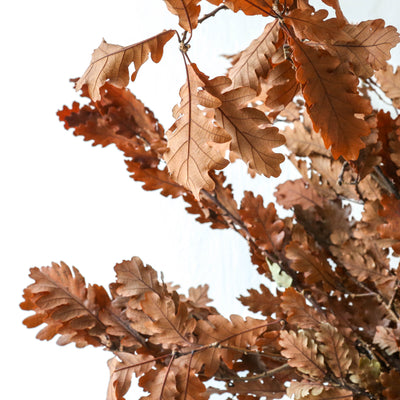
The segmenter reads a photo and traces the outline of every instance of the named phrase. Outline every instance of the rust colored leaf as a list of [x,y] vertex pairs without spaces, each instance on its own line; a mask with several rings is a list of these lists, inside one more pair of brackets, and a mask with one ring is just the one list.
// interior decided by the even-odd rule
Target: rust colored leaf
[[179,16],[179,25],[186,31],[190,32],[197,27],[198,22],[198,18],[200,11],[200,7],[198,4],[201,0],[164,0],[167,6],[169,11],[173,14]]
[[317,345],[312,338],[308,337],[304,331],[295,332],[293,331],[281,331],[281,339],[279,343],[283,348],[281,354],[287,358],[289,365],[296,368],[301,372],[306,374],[315,379],[321,379],[326,373],[326,368],[324,364],[324,359],[322,355],[318,354]]
[[44,323],[48,325],[38,333],[37,338],[41,340],[49,340],[59,333],[58,345],[63,345],[73,342],[80,348],[88,345],[99,346],[106,344],[106,327],[100,320],[98,315],[100,309],[111,302],[103,288],[98,286],[91,286],[87,288],[83,277],[76,268],[73,268],[74,276],[69,268],[64,262],[59,264],[53,263],[51,267],[32,268],[30,277],[36,281],[24,290],[25,302],[20,305],[22,309],[35,311],[35,316],[28,317],[23,323],[31,329]]
[[291,267],[295,270],[304,273],[304,277],[307,284],[312,285],[319,283],[323,285],[327,289],[335,289],[337,280],[326,258],[315,249],[309,248],[306,243],[300,243],[296,241],[293,241],[286,246],[286,257],[292,260]]
[[395,27],[389,26],[385,27],[383,19],[375,19],[377,20],[364,21],[357,25],[346,24],[342,29],[352,40],[348,41],[337,38],[332,47],[335,51],[335,55],[343,61],[347,61],[351,63],[356,74],[364,78],[368,78],[372,76],[374,71],[386,68],[387,62],[390,58],[390,50],[400,42],[400,38]]
[[144,266],[142,261],[137,257],[133,257],[131,260],[120,263],[115,266],[115,271],[117,275],[117,283],[120,285],[116,288],[118,295],[126,297],[143,295],[145,293],[150,291],[156,293],[159,297],[165,292],[165,288],[160,284],[157,278],[157,272],[149,265]]
[[393,196],[384,195],[381,201],[383,208],[379,213],[380,216],[384,218],[386,222],[378,226],[378,231],[382,238],[387,238],[393,240],[392,248],[396,253],[400,254],[400,201]]
[[[257,15],[268,16],[274,14],[273,9],[273,5],[274,1],[272,0],[224,0],[224,2],[232,11],[236,12],[241,11],[247,15]],[[290,6],[293,2],[293,0],[288,0],[286,5]],[[283,3],[283,0],[278,2]]]
[[309,395],[316,396],[320,395],[325,389],[324,385],[318,382],[308,381],[304,380],[300,382],[294,381],[291,382],[290,386],[287,390],[287,395],[291,397],[293,395],[295,400],[305,398]]
[[240,353],[230,349],[222,348],[217,344],[239,348],[249,348],[255,345],[257,339],[267,328],[265,321],[254,319],[249,317],[245,320],[241,317],[237,315],[231,315],[230,321],[220,315],[211,315],[205,320],[198,320],[195,332],[198,337],[198,344],[207,345],[211,345],[203,351],[196,353],[193,358],[193,369],[200,370],[204,364],[204,374],[209,377],[213,376],[220,366],[222,359],[228,367],[232,368],[234,359],[240,358]]
[[228,72],[228,76],[232,82],[227,90],[229,90],[243,86],[252,88],[258,94],[260,91],[260,84],[259,79],[266,77],[270,69],[270,59],[277,50],[275,45],[278,39],[279,26],[276,20],[274,22],[267,24],[261,36],[251,42],[251,44],[244,50],[236,55],[232,61],[233,65]]
[[250,233],[256,240],[258,247],[269,252],[282,250],[283,240],[285,236],[284,229],[284,222],[277,217],[275,206],[271,203],[269,203],[266,209],[263,205],[263,199],[259,194],[256,198],[252,192],[245,192],[239,211],[243,221],[247,226]]
[[400,373],[393,369],[387,372],[381,374],[380,379],[381,382],[384,387],[382,393],[387,400],[400,400]]
[[324,319],[315,309],[307,305],[304,296],[296,291],[294,288],[287,288],[281,297],[282,300],[280,306],[283,312],[286,313],[288,322],[296,325],[300,328],[306,329],[307,328],[317,329],[321,323]]
[[170,367],[166,366],[157,366],[157,368],[151,370],[144,375],[139,379],[139,385],[146,391],[150,393],[148,396],[141,397],[141,400],[177,399],[179,394],[177,387],[176,377],[174,371]]
[[284,144],[285,140],[276,127],[271,126],[264,113],[254,108],[246,107],[246,103],[254,97],[254,92],[252,89],[243,87],[226,92],[222,89],[229,85],[229,79],[225,77],[218,77],[209,82],[207,88],[211,94],[220,99],[221,104],[215,112],[215,119],[230,135],[232,139],[230,149],[235,155],[237,155],[255,171],[268,177],[273,176],[279,176],[281,170],[279,164],[284,161],[284,155],[273,153],[272,149]]
[[282,184],[277,186],[275,194],[278,204],[282,205],[284,208],[289,209],[295,206],[299,206],[303,209],[307,209],[311,207],[323,207],[324,200],[312,186],[306,184],[303,179],[299,179],[294,181],[287,181]]
[[340,7],[339,0],[322,0],[324,3],[333,8],[334,8],[336,15],[337,20],[338,18],[339,23],[343,24],[347,23],[347,21],[343,14],[343,13]]
[[[141,303],[142,308],[144,313],[149,317],[149,321],[145,322],[146,328],[146,332],[151,331],[152,335],[150,341],[156,344],[161,344],[165,349],[191,345],[194,341],[193,332],[196,326],[196,320],[188,315],[186,305],[180,302],[176,310],[174,301],[170,298],[165,297],[161,298],[154,292],[149,292],[145,294],[145,298]],[[137,330],[141,331],[141,324],[135,324]]]
[[224,158],[224,153],[229,148],[230,137],[223,129],[215,125],[212,118],[208,117],[198,106],[210,108],[218,108],[221,104],[220,100],[204,89],[208,82],[208,77],[200,72],[195,64],[187,65],[188,81],[180,90],[180,94],[182,101],[179,106],[175,106],[173,114],[177,120],[167,132],[168,142],[168,150],[163,155],[174,180],[191,191],[198,200],[200,189],[210,190],[214,189],[215,185],[209,174],[209,170],[222,169],[229,163]]
[[260,285],[260,292],[254,289],[248,289],[249,295],[247,296],[240,296],[239,299],[243,305],[247,306],[251,312],[261,312],[262,315],[266,316],[270,316],[274,313],[278,312],[279,310],[280,301],[279,296],[274,296],[268,288],[264,285]]
[[296,75],[297,79],[302,85],[303,95],[316,132],[320,132],[328,149],[331,145],[332,156],[336,159],[341,155],[348,160],[357,159],[359,152],[365,145],[361,138],[370,134],[370,128],[366,122],[354,114],[369,114],[372,109],[369,101],[357,94],[358,79],[337,58],[330,56],[326,52],[314,48],[298,41],[290,40],[293,51],[293,56],[297,69]]
[[391,328],[387,328],[383,326],[377,326],[375,335],[373,341],[376,344],[383,350],[385,350],[387,354],[392,355],[399,351],[400,351],[399,342],[397,338],[399,337],[399,330],[395,330]]
[[353,364],[354,354],[351,354],[350,350],[345,341],[345,338],[339,333],[337,329],[327,322],[322,322],[319,327],[319,330],[316,334],[317,341],[321,343],[318,346],[318,348],[325,358],[325,361],[337,378],[344,379],[349,372],[349,368]]
[[299,90],[299,85],[295,77],[295,71],[292,64],[289,60],[285,60],[274,67],[270,72],[265,82],[269,88],[266,93],[265,106],[272,110],[280,111],[290,103]]
[[117,354],[120,361],[115,357],[109,360],[108,364],[110,371],[110,380],[107,393],[107,400],[123,400],[125,395],[128,391],[131,384],[132,374],[135,373],[136,377],[139,377],[151,370],[155,364],[152,356],[143,354],[133,354],[122,352],[118,352]]
[[323,9],[315,11],[313,7],[309,7],[301,9],[297,8],[293,10],[284,17],[284,19],[287,24],[292,26],[298,39],[319,42],[328,42],[332,40],[348,40],[352,38],[346,34],[343,29],[344,22],[335,18],[327,19],[329,20],[324,19],[328,16],[328,10]]
[[129,81],[129,65],[134,62],[135,70],[131,78],[134,82],[139,69],[147,60],[150,54],[153,61],[157,63],[162,59],[164,45],[175,35],[175,30],[168,30],[136,44],[124,47],[117,45],[107,43],[104,39],[100,45],[93,53],[91,62],[84,74],[78,81],[76,86],[76,90],[80,90],[84,85],[88,85],[88,91],[91,99],[94,101],[100,100],[100,89],[106,81],[115,86],[120,87],[124,87],[128,85]]
[[375,73],[375,75],[382,89],[385,93],[393,102],[396,107],[400,108],[400,68],[397,66],[395,73],[392,66],[388,64],[385,69],[380,70]]

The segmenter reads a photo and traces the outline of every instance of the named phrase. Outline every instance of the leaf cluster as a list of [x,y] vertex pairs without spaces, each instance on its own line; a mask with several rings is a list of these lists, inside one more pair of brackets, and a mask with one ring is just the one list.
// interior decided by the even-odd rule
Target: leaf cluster
[[[348,23],[337,1],[323,0],[337,15],[327,20],[327,10],[316,10],[305,0],[208,0],[220,9],[265,17],[268,21],[263,34],[233,58],[227,75],[209,79],[188,57],[189,42],[197,25],[210,17],[200,18],[200,0],[166,1],[169,10],[178,16],[184,34],[169,30],[125,49],[103,44],[94,53],[90,67],[76,85],[89,100],[89,104],[66,106],[57,114],[67,129],[102,147],[113,143],[122,151],[133,179],[143,183],[143,190],[159,190],[163,196],[182,197],[187,204],[186,210],[214,229],[233,229],[248,243],[252,261],[258,272],[276,283],[276,287],[252,288],[238,299],[261,318],[224,317],[208,304],[207,285],[190,290],[187,296],[178,293],[176,287],[159,280],[155,271],[135,257],[115,266],[116,280],[107,291],[101,286],[87,285],[78,271],[62,264],[30,270],[34,283],[25,289],[22,308],[35,312],[23,322],[30,328],[46,324],[37,337],[46,341],[59,334],[58,344],[75,343],[78,347],[99,346],[112,352],[108,400],[120,400],[127,393],[134,373],[149,399],[206,399],[212,394],[229,393],[241,400],[292,396],[296,399],[399,399],[400,355],[400,319],[399,272],[394,263],[400,252],[400,160],[399,73],[387,65],[391,50],[400,40],[394,27],[385,27],[382,20],[365,21],[356,25]],[[126,88],[129,64],[134,63],[133,79],[150,54],[156,63],[161,57],[165,43],[178,34],[187,79],[180,92],[181,103],[172,110],[176,121],[166,132],[152,113]],[[284,143],[301,178],[278,185],[275,193],[276,203],[292,213],[281,219],[273,202],[265,206],[262,197],[246,191],[239,205],[222,171],[229,161],[240,158],[247,163],[250,173],[278,176],[284,156],[272,150]],[[385,95],[393,108],[393,114],[372,108],[371,94]],[[225,389],[212,387],[211,378],[225,383]],[[362,210],[358,218],[353,212],[354,207]],[[286,127],[279,132],[276,122]]]

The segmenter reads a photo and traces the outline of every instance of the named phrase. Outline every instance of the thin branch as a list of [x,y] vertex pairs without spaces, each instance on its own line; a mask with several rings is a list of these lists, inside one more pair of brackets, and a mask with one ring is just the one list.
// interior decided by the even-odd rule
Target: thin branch
[[273,376],[278,373],[287,369],[292,368],[288,363],[286,363],[278,367],[264,372],[256,375],[254,375],[243,377],[237,376],[233,377],[219,378],[216,380],[229,381],[244,381],[244,382],[257,380]]
[[211,12],[207,14],[206,14],[201,18],[198,21],[199,24],[203,23],[206,20],[211,17],[214,17],[219,11],[224,10],[229,8],[224,5],[222,5],[218,7]]

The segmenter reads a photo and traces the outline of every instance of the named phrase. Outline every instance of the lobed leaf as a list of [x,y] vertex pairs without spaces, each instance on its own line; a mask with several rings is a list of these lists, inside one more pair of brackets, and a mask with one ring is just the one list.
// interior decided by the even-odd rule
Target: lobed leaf
[[223,129],[215,125],[212,117],[207,116],[199,107],[216,108],[221,105],[220,100],[208,92],[206,88],[208,77],[200,72],[194,63],[187,66],[188,79],[185,85],[180,89],[181,104],[174,107],[173,115],[177,120],[167,132],[168,148],[164,154],[164,158],[175,181],[192,191],[193,195],[198,199],[200,190],[204,189],[209,191],[214,189],[215,184],[208,173],[214,169],[222,169],[229,163],[224,158],[225,151],[229,148],[230,137]]
[[293,51],[293,58],[297,68],[296,77],[302,86],[303,94],[315,131],[320,132],[324,140],[326,148],[331,147],[332,156],[336,159],[341,155],[348,160],[358,159],[359,151],[366,146],[360,138],[367,135],[371,132],[368,124],[356,114],[368,115],[372,110],[369,100],[363,98],[357,94],[358,79],[348,70],[347,66],[325,52],[295,40],[290,40]]
[[162,59],[164,45],[175,35],[175,30],[168,30],[145,40],[129,46],[124,47],[117,45],[107,43],[104,39],[100,45],[93,53],[91,62],[84,74],[78,81],[76,85],[76,91],[80,90],[84,85],[88,85],[88,92],[90,97],[93,101],[97,101],[101,99],[100,89],[108,79],[110,84],[121,88],[127,86],[129,82],[129,68],[130,64],[134,63],[135,71],[130,78],[134,81],[138,71],[142,65],[146,62],[150,54],[153,61],[157,63]]
[[169,11],[173,14],[179,16],[179,25],[186,31],[190,32],[197,27],[200,10],[200,6],[198,4],[201,0],[164,0],[167,6]]

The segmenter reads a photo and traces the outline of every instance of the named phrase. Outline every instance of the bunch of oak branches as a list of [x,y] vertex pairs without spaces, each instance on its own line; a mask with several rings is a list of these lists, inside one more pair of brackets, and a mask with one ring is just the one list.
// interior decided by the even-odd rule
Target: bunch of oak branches
[[[104,42],[94,52],[89,68],[75,84],[90,104],[65,107],[57,113],[67,128],[96,145],[114,144],[123,152],[132,179],[142,182],[144,190],[159,190],[162,196],[181,197],[188,203],[187,211],[214,229],[233,229],[248,242],[252,260],[259,273],[278,283],[276,292],[262,285],[239,300],[260,318],[223,317],[209,302],[206,285],[190,289],[188,295],[178,294],[175,287],[158,279],[156,271],[136,257],[115,266],[116,280],[107,290],[99,285],[87,285],[79,271],[64,264],[31,269],[32,284],[25,289],[21,308],[35,312],[23,322],[30,328],[45,324],[36,337],[46,341],[58,335],[58,343],[102,347],[115,354],[109,362],[110,378],[107,400],[120,400],[127,393],[134,373],[145,392],[143,399],[183,399],[204,400],[214,393],[228,393],[240,400],[279,398],[286,394],[297,399],[400,399],[400,314],[399,271],[394,266],[400,250],[400,73],[387,64],[391,50],[400,40],[396,29],[377,19],[350,25],[343,14],[337,0],[323,0],[337,15],[327,20],[327,10],[316,10],[305,0],[208,0],[217,7],[215,11],[200,18],[200,0],[164,0],[169,10],[178,16],[183,35],[172,29],[125,48]],[[233,58],[227,75],[210,79],[188,58],[189,43],[198,25],[221,10],[265,17],[266,25],[263,34]],[[165,43],[177,35],[187,77],[180,91],[181,103],[174,108],[175,123],[166,132],[151,112],[126,87],[130,80],[129,65],[134,64],[133,80],[150,55],[154,62],[160,61]],[[302,178],[279,185],[275,191],[276,202],[293,213],[288,218],[280,218],[273,203],[264,206],[262,197],[246,191],[239,206],[236,201],[221,169],[238,157],[248,165],[249,172],[278,177],[284,156],[273,149],[285,144]],[[393,113],[373,109],[371,94],[387,99]],[[352,202],[363,210],[359,219],[352,216]],[[213,387],[209,380],[226,382],[225,389]],[[274,122],[287,126],[280,132]]]

